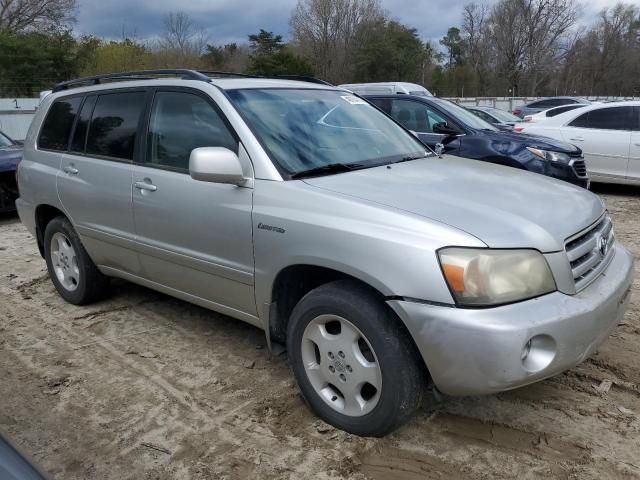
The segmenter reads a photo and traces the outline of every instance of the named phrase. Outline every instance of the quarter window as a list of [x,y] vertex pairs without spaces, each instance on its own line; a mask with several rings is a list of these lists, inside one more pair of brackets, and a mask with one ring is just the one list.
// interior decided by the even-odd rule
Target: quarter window
[[127,160],[133,160],[136,134],[141,114],[144,108],[146,94],[142,92],[124,92],[102,95],[98,97],[93,113],[88,136],[86,151],[89,154]]
[[68,147],[70,134],[73,126],[74,120],[83,97],[75,97],[67,99],[56,100],[51,106],[43,123],[38,142],[39,148],[43,149],[59,151],[66,151]]
[[237,153],[238,143],[216,109],[207,101],[198,95],[184,92],[158,92],[155,96],[151,115],[147,140],[147,163],[187,171],[189,167],[189,157],[193,149],[203,147],[225,147]]
[[609,107],[590,111],[579,116],[570,123],[568,126],[585,128],[611,130],[631,130],[633,123],[633,107]]

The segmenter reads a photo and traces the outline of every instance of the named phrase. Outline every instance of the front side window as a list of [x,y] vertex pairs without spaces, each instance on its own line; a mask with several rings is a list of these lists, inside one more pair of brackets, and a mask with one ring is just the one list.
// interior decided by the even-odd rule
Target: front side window
[[498,129],[490,123],[485,121],[457,104],[450,101],[438,98],[434,98],[430,100],[438,105],[441,109],[449,114],[456,120],[472,128],[483,130],[498,131]]
[[572,104],[574,105],[569,105],[558,107],[551,109],[547,112],[545,116],[548,117],[553,117],[560,114],[570,111],[574,109],[583,107],[585,105]]
[[611,107],[591,110],[579,116],[568,125],[574,127],[609,130],[632,130],[633,124],[633,107]]
[[89,129],[86,151],[88,154],[126,160],[133,160],[135,140],[140,119],[145,103],[145,92],[123,92],[121,93],[112,93],[99,96],[94,109]]
[[365,168],[427,155],[426,149],[415,137],[408,133],[381,112],[362,99],[343,91],[315,89],[241,89],[228,91],[229,97],[280,169],[290,176],[306,171],[335,164]]
[[470,110],[471,112],[480,118],[490,123],[496,123],[496,119],[495,119],[491,116],[485,112],[480,110]]
[[192,150],[201,147],[225,147],[237,153],[238,144],[221,117],[214,107],[203,98],[194,94],[182,92],[158,92],[155,96],[151,115],[147,140],[147,163],[187,171],[189,167],[189,158]]
[[410,130],[422,133],[432,133],[434,124],[446,124],[447,120],[428,106],[419,102],[408,100],[392,100],[391,116],[397,121]]
[[69,139],[75,118],[82,99],[82,97],[75,97],[71,98],[56,100],[51,106],[43,123],[38,141],[38,147],[41,149],[59,151],[66,151],[69,143]]
[[9,146],[13,145],[13,142],[6,136],[1,132],[0,133],[0,148],[8,147]]

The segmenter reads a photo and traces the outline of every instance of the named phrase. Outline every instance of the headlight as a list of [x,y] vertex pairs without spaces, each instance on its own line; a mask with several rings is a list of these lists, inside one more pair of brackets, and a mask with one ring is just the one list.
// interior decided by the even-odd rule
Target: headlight
[[542,254],[535,250],[502,250],[450,247],[439,250],[438,254],[442,270],[449,287],[458,304],[468,306],[486,306],[510,303],[536,297],[556,290],[555,281],[546,260]]
[[568,154],[557,152],[543,150],[532,147],[526,147],[528,151],[537,156],[545,160],[554,162],[569,163],[570,157]]

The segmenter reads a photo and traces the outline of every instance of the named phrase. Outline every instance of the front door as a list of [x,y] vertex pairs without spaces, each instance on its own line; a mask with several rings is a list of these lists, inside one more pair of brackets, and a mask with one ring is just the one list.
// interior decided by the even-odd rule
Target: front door
[[583,151],[589,175],[596,181],[612,181],[626,178],[629,160],[629,154],[633,116],[633,107],[627,106],[616,106],[591,110],[578,116],[567,125],[561,128],[562,136],[566,142],[579,146]]
[[221,112],[209,97],[196,90],[182,89],[158,89],[153,98],[146,135],[144,161],[134,167],[132,187],[135,225],[143,277],[172,291],[188,295],[190,301],[208,306],[237,317],[256,316],[256,308],[253,288],[254,272],[251,217],[253,190],[249,188],[198,181],[189,176],[189,157],[192,150],[199,147],[225,147],[237,152],[241,148],[235,134]]

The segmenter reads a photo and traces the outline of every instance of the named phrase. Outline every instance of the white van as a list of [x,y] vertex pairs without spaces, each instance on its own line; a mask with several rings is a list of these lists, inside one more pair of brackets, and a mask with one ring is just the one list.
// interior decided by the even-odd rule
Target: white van
[[427,89],[420,85],[406,82],[381,82],[377,83],[342,84],[337,87],[343,88],[355,93],[362,95],[389,94],[408,94],[420,96],[434,96]]

